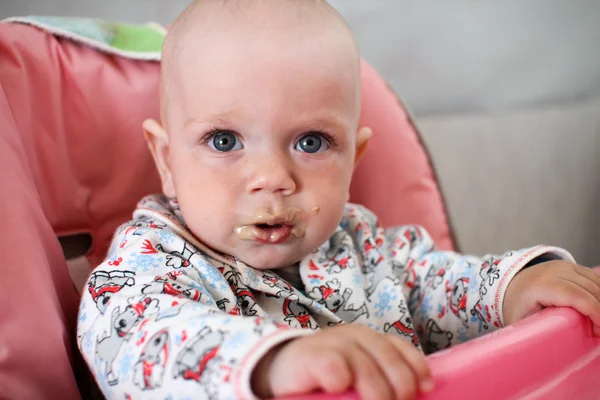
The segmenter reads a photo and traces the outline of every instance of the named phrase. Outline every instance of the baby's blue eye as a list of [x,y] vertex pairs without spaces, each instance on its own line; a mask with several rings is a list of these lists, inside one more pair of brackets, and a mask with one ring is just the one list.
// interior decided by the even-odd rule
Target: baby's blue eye
[[243,148],[242,144],[233,133],[225,131],[213,135],[208,142],[208,146],[220,152],[229,152],[235,150],[239,150]]
[[311,153],[317,153],[322,152],[326,150],[330,147],[328,142],[319,134],[315,133],[307,134],[300,138],[295,147],[295,149],[302,152]]

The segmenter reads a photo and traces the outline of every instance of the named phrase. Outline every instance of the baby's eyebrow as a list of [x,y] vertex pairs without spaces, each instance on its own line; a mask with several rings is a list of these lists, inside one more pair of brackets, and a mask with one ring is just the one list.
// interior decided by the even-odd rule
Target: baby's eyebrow
[[[298,128],[306,130],[323,130],[341,133],[347,131],[349,128],[348,124],[344,122],[344,119],[339,117],[334,113],[328,112],[323,112],[315,114],[307,114],[299,117],[293,124]],[[193,126],[209,124],[217,126],[225,126],[229,125],[234,121],[240,118],[241,112],[226,112],[224,113],[214,114],[206,116],[200,116],[191,118],[184,123],[184,130],[193,130]]]
[[185,122],[184,129],[188,128],[195,125],[204,124],[208,123],[217,125],[221,124],[226,124],[233,119],[237,118],[239,113],[233,112],[228,112],[226,113],[222,113],[199,117],[194,117]]
[[316,127],[327,130],[328,129],[333,130],[338,132],[347,130],[348,128],[347,124],[344,123],[342,119],[338,118],[336,115],[327,113],[329,114],[322,114],[312,118],[305,120],[307,125],[312,127]]

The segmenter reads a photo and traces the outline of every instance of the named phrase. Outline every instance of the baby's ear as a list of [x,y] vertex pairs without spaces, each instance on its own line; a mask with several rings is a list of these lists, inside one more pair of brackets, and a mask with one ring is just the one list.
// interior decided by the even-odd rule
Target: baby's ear
[[161,179],[164,194],[168,197],[176,197],[169,161],[169,140],[168,135],[160,123],[152,119],[148,119],[143,122],[144,135],[155,162],[158,171]]
[[354,164],[356,166],[364,153],[368,145],[369,140],[372,135],[372,130],[367,127],[361,127],[357,130],[356,137],[356,148]]

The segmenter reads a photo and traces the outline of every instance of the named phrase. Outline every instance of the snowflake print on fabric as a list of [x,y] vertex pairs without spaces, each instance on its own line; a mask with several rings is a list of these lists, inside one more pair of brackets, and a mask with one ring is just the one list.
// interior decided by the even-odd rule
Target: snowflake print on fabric
[[106,394],[111,393],[111,387],[108,383],[107,372],[107,366],[100,357],[94,357],[94,363],[99,374],[95,375],[96,382],[103,393]]
[[138,272],[147,272],[155,268],[160,267],[163,260],[163,257],[158,257],[153,254],[142,254],[134,252],[130,253],[127,264],[132,266],[131,270]]
[[101,375],[97,376],[95,376],[96,381],[99,387],[103,394],[108,394],[112,393],[112,388],[108,383],[107,378],[105,373],[104,371]]
[[92,335],[88,333],[83,337],[83,342],[82,346],[85,352],[88,353],[92,350],[93,343],[92,336]]
[[[474,268],[469,262],[469,257],[460,257],[454,261],[454,265],[452,269],[453,271],[463,277],[469,277],[475,278],[478,273],[478,268]],[[439,262],[440,263],[444,262],[441,259]]]
[[444,279],[444,280],[449,282],[450,283],[456,282],[456,281],[460,276],[457,277],[456,271],[454,270],[449,270],[449,271]]
[[176,235],[176,234],[170,231],[161,229],[155,229],[154,232],[157,236],[158,240],[163,246],[171,244],[180,238]]
[[355,286],[359,286],[362,285],[363,281],[363,276],[361,273],[357,272],[354,275],[353,273],[352,281],[353,279],[353,283]]
[[261,276],[258,275],[260,274],[252,271],[248,268],[245,272],[244,275],[244,279],[248,282],[248,286],[253,287],[255,287],[259,285],[261,281]]
[[[477,282],[480,271],[480,267],[473,267],[469,268],[470,275],[469,276],[470,282]],[[479,296],[480,285],[469,285],[468,292],[470,294],[476,295]]]
[[248,340],[248,333],[242,330],[239,330],[229,336],[227,342],[227,348],[233,350],[242,350],[246,347]]
[[84,323],[87,319],[86,303],[85,301],[81,304],[78,317],[78,322],[79,324]]
[[378,325],[373,324],[372,322],[368,322],[365,326],[366,326],[371,329],[376,331],[377,332],[381,332],[382,330],[381,326],[377,324]]
[[[216,307],[216,303],[213,298],[209,299],[203,298],[201,303],[199,302],[189,301],[182,307],[182,311],[176,316],[186,320],[186,329],[198,330],[216,321],[222,321],[217,317],[221,316],[221,312],[216,310],[206,310],[206,304],[210,304]],[[216,319],[213,317],[217,315]]]
[[133,370],[135,360],[135,356],[132,347],[126,347],[120,359],[116,364],[116,374],[124,380],[128,380],[130,377]]
[[395,292],[396,287],[392,285],[386,283],[377,291],[376,300],[374,304],[375,316],[379,318],[383,317],[384,315],[392,310],[392,303],[398,299],[398,293]]
[[219,272],[217,268],[203,261],[198,270],[205,284],[213,289],[222,291],[226,290],[229,286],[227,281],[223,275]]
[[[431,296],[425,296],[422,301],[420,309],[421,309],[421,314],[425,315],[429,315],[431,312],[433,308],[433,300]],[[441,312],[441,308],[440,310],[439,308],[438,313]]]
[[466,329],[462,329],[462,328],[458,330],[456,337],[460,343],[463,343],[469,341],[471,338]]
[[[205,315],[200,314],[194,315],[193,310],[194,310],[193,303],[189,307],[187,311],[190,312],[190,316],[188,320],[187,324],[191,330],[197,331],[217,321]],[[196,311],[203,311],[203,307],[201,305]]]
[[209,305],[216,305],[216,303],[214,299],[210,293],[208,291],[204,285],[199,284],[194,281],[191,281],[187,283],[188,287],[196,290],[201,293],[201,297],[202,303]]

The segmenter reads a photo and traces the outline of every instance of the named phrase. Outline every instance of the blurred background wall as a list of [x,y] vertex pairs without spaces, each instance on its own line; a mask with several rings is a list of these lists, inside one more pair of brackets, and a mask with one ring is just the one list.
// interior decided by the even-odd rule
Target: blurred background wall
[[[413,114],[432,155],[447,200],[450,213],[462,250],[479,255],[539,243],[555,244],[566,247],[585,265],[600,264],[600,212],[597,207],[600,191],[600,79],[600,0],[507,0],[501,1],[469,0],[424,1],[414,0],[330,0],[347,19],[358,39],[362,54],[391,84]],[[157,21],[168,25],[190,0],[0,0],[0,17],[30,15],[80,16],[134,22]]]

